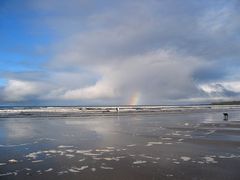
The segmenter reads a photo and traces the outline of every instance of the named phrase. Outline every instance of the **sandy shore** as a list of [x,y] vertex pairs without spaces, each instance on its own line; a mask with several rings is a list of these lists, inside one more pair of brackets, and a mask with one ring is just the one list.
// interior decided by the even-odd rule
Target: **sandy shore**
[[97,115],[93,116],[63,117],[59,116],[55,117],[34,117],[27,115],[16,118],[11,117],[5,118],[0,118],[0,179],[81,179],[136,179],[140,180],[159,179],[201,179],[205,180],[220,179],[218,180],[227,179],[238,180],[240,176],[240,112],[235,109],[228,108],[229,117],[229,121],[223,121],[222,113],[225,109],[206,110],[181,112],[175,113],[160,113],[152,112],[149,114],[128,113],[124,116],[119,115],[99,116]]

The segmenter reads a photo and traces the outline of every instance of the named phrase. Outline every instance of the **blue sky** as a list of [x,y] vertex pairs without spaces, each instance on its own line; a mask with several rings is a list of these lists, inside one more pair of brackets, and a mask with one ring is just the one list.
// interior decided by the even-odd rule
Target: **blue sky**
[[170,104],[199,103],[226,100],[235,100],[240,98],[240,35],[240,4],[238,0],[186,0],[182,1],[170,0],[97,1],[75,0],[26,0],[22,1],[14,0],[1,0],[0,6],[0,104],[5,105],[85,105],[128,104]]

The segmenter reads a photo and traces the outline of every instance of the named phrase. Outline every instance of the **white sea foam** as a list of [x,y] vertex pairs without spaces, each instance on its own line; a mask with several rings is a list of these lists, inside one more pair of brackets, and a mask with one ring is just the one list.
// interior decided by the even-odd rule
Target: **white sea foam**
[[70,154],[65,154],[65,156],[69,158],[72,158],[76,155]]
[[43,162],[43,160],[36,160],[32,161],[32,163],[36,163]]
[[176,161],[172,162],[175,164],[180,164],[180,162]]
[[206,162],[209,163],[217,163],[217,161],[215,161],[213,157],[209,156],[206,156],[202,158],[205,159]]
[[82,166],[79,168],[76,167],[74,168],[80,171],[84,170],[88,168],[88,166]]
[[144,155],[146,154],[141,154],[138,156],[149,159],[159,160],[160,158],[159,157],[155,157]]
[[53,168],[48,168],[50,169],[45,170],[45,172],[49,172],[53,171]]
[[17,163],[18,161],[14,159],[11,159],[7,161],[10,163]]
[[76,173],[79,172],[79,171],[73,168],[68,169],[69,173],[70,172]]
[[172,140],[172,138],[164,137],[160,139],[164,140]]
[[112,161],[119,161],[119,158],[113,157],[107,157],[102,159],[105,159],[103,160]]
[[81,162],[85,160],[85,158],[81,158],[83,159],[79,159],[78,161]]
[[72,153],[76,150],[71,149],[67,149],[66,152]]
[[22,143],[24,144],[19,144],[5,145],[0,145],[0,147],[7,147],[5,148],[13,147],[26,146],[31,144],[33,143]]
[[67,171],[60,171],[59,170],[58,175],[67,174],[69,172]]
[[172,145],[172,143],[168,142],[169,143],[163,143],[167,145]]
[[137,145],[135,144],[131,144],[127,145],[127,147],[133,147]]
[[115,150],[109,149],[97,149],[94,151],[99,152],[113,152]]
[[0,174],[0,177],[4,176],[8,176],[14,174],[11,172],[6,172],[8,173]]
[[145,146],[159,145],[163,144],[161,143],[163,142],[147,142],[149,143]]
[[218,157],[220,158],[224,159],[223,158],[229,159],[227,158],[240,158],[240,155],[236,155],[232,154],[231,155],[225,156],[222,155]]
[[58,152],[55,150],[49,150],[48,153],[51,153],[54,154]]
[[187,161],[191,160],[191,158],[186,156],[183,156],[179,158],[183,160],[183,161]]
[[75,152],[81,154],[88,153],[92,152],[92,149],[88,149],[90,150],[78,150]]
[[97,156],[102,155],[102,153],[96,154],[98,153],[82,153],[86,156]]
[[138,160],[136,161],[134,161],[133,164],[143,164],[147,162],[148,161]]
[[212,134],[216,132],[216,130],[212,130],[206,133],[204,134],[208,135]]
[[43,140],[50,141],[56,141],[56,139],[50,138],[40,138],[37,140],[41,141],[45,141]]
[[115,169],[112,167],[100,166],[101,169],[111,170]]
[[115,149],[115,147],[105,147],[108,149]]
[[91,168],[91,171],[94,172],[96,171],[96,168]]
[[74,146],[63,145],[59,145],[58,148],[72,148]]
[[83,166],[79,168],[80,167],[74,167],[76,166],[72,167],[69,169],[67,170],[74,173],[76,173],[88,168],[88,166]]
[[181,136],[181,134],[177,133],[172,133],[173,136]]
[[36,159],[38,155],[44,153],[41,151],[37,151],[39,152],[34,152],[30,153],[24,157],[29,158]]

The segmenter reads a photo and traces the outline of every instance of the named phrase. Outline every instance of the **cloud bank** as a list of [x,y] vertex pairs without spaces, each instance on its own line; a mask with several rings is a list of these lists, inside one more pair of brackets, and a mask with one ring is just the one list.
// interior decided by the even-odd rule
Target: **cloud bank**
[[[48,54],[48,59],[41,64],[41,71],[20,73],[14,72],[6,72],[1,74],[7,81],[0,90],[2,95],[0,98],[2,102],[45,101],[59,102],[59,101],[78,104],[128,104],[132,97],[138,94],[138,104],[173,104],[199,102],[209,102],[213,100],[230,99],[240,98],[240,78],[238,74],[240,67],[240,41],[239,37],[240,27],[240,5],[238,1],[179,1],[175,0],[125,1],[118,2],[108,1],[103,2],[78,0],[64,1],[43,1],[27,1],[20,6],[29,13],[33,12],[37,16],[30,19],[31,31],[36,32],[44,28],[49,36],[54,34],[54,40],[48,44],[41,44],[35,49],[38,53],[40,48],[42,54]],[[4,6],[9,8],[11,2]],[[28,61],[34,62],[34,58]]]

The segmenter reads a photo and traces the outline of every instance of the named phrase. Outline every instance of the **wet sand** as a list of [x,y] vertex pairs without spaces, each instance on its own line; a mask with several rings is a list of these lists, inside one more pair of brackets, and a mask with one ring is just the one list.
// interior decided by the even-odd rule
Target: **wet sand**
[[228,110],[229,116],[229,121],[224,121],[221,110],[216,111],[187,112],[171,113],[151,113],[143,114],[131,113],[122,115],[94,116],[64,117],[34,117],[27,115],[19,117],[4,117],[0,118],[0,179],[74,179],[139,179],[182,179],[192,179],[196,180],[201,179],[207,180],[214,179],[240,179],[240,111],[232,110]]

